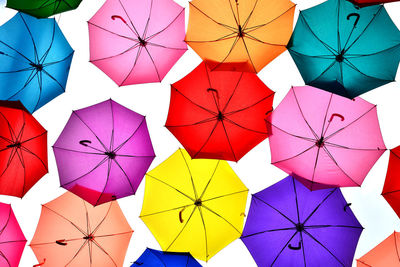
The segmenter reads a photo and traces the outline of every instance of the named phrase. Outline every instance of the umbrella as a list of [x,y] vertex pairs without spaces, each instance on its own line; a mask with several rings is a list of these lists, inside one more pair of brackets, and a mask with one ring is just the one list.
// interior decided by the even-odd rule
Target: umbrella
[[140,217],[151,231],[164,251],[181,252],[190,252],[195,258],[207,261],[220,250],[236,239],[241,236],[248,190],[232,170],[226,161],[203,159],[192,160],[185,150],[179,149],[165,161],[147,174],[144,199]]
[[266,114],[271,111],[274,94],[254,73],[245,73],[229,71],[211,71],[207,64],[203,63],[185,77],[171,86],[171,101],[166,126],[170,130],[186,149],[192,158],[212,158],[237,161],[255,146],[267,137],[266,127],[264,121]]
[[382,195],[394,210],[399,217],[400,215],[400,146],[390,150],[389,164],[388,167],[385,182],[382,193]]
[[113,201],[97,207],[93,207],[88,203],[71,193],[67,192],[59,197],[43,205],[37,228],[30,245],[35,254],[40,266],[94,266],[99,267],[122,266],[130,239],[133,231],[126,220],[117,202]]
[[155,156],[146,123],[145,117],[117,103],[111,99],[89,107],[74,111],[66,125],[53,147],[59,173],[61,186],[79,196],[93,205],[98,205],[113,200],[134,194]]
[[75,9],[78,7],[82,0],[34,0],[36,1],[28,0],[7,0],[7,7],[18,10],[35,17],[40,18],[46,18],[56,14]]
[[25,236],[21,230],[10,204],[0,203],[0,266],[18,267],[26,242]]
[[360,186],[373,165],[386,150],[379,127],[376,106],[360,98],[356,98],[352,100],[308,86],[293,87],[278,106],[266,120],[270,135],[269,138],[272,164],[305,183],[311,189],[319,189],[323,187],[339,187]]
[[400,236],[398,232],[394,232],[378,245],[366,254],[359,259],[357,259],[357,267],[385,267],[392,266],[390,267],[400,266],[400,256],[399,254]]
[[0,27],[0,100],[20,100],[31,113],[35,111],[59,95],[64,93],[72,57],[74,52],[65,38],[54,19],[38,19],[22,13],[17,13],[14,17]]
[[394,81],[399,63],[400,57],[400,32],[390,18],[382,5],[360,8],[345,0],[329,0],[321,4],[300,12],[299,18],[289,44],[288,49],[296,64],[306,84],[320,88],[349,98],[353,98],[382,85]]
[[293,18],[296,5],[289,0],[216,0],[212,1],[204,0],[194,0],[189,2],[189,21],[187,33],[185,40],[202,59],[209,61],[213,65],[213,69],[223,70],[223,69],[252,72],[258,72],[265,66],[279,55],[285,51],[287,43],[292,33]]
[[383,4],[387,3],[396,2],[400,0],[348,0],[351,2],[356,5],[360,7],[364,7],[374,5]]
[[246,224],[241,238],[256,262],[258,266],[351,266],[358,241],[363,229],[349,207],[339,188],[310,191],[296,180],[289,176],[285,179],[253,195]]
[[0,194],[15,196],[22,198],[35,183],[48,172],[47,143],[47,132],[23,106],[20,102],[12,101],[0,101]]
[[157,267],[161,266],[168,267],[201,267],[201,265],[188,253],[165,252],[147,248],[143,254],[139,258],[139,259],[132,264],[131,267],[135,267],[139,266],[144,267]]
[[184,8],[180,6],[171,0],[143,0],[139,1],[121,0],[107,0],[97,13],[89,21],[90,61],[99,68],[116,83],[120,86],[143,83],[160,82],[187,49],[187,45],[184,41],[185,33],[185,19]]

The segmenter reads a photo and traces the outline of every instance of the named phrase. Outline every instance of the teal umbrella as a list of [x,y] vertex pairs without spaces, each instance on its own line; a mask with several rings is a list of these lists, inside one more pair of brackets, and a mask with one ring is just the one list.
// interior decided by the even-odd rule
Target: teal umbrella
[[399,63],[400,57],[400,33],[383,6],[379,5],[361,8],[345,0],[329,0],[314,7],[301,11],[293,34],[288,44],[288,49],[296,64],[306,84],[326,90],[349,98],[353,98],[364,93],[387,83],[394,81]]

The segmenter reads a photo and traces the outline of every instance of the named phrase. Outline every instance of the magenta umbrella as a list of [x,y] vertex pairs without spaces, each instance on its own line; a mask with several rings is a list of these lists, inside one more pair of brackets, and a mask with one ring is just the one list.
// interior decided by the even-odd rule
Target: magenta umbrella
[[60,178],[61,186],[82,198],[94,206],[120,198],[134,194],[155,156],[146,123],[145,117],[111,100],[109,100],[89,107],[74,111],[61,134],[53,146]]
[[108,0],[89,21],[90,55],[90,61],[99,68],[120,86],[143,83],[160,82],[176,62],[188,48],[184,41],[185,35],[185,18],[184,9],[172,0],[140,0],[136,1],[130,0]]
[[0,266],[18,267],[26,242],[25,236],[21,230],[10,204],[0,203]]
[[270,135],[269,139],[271,152],[271,160],[273,164],[302,182],[312,190],[333,187],[341,187],[360,186],[371,168],[386,149],[382,137],[377,116],[376,106],[358,97],[352,100],[309,86],[293,87],[279,105],[266,120]]

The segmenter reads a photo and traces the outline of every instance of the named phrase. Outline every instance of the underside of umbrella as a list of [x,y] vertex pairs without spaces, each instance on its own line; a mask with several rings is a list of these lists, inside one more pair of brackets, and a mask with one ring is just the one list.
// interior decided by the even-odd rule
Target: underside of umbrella
[[56,14],[75,9],[78,7],[82,0],[34,0],[36,1],[28,0],[7,0],[7,7],[18,10],[30,15],[34,16],[38,18],[46,18]]

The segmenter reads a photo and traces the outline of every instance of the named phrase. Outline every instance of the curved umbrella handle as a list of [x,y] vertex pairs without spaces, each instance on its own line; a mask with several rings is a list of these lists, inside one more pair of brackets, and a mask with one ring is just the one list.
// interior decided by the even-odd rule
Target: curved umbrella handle
[[356,13],[352,13],[347,16],[347,20],[351,20],[349,19],[354,16],[356,17],[356,19],[354,23],[354,27],[356,27],[356,25],[357,25],[360,18],[360,14]]
[[66,246],[67,244],[67,242],[64,242],[67,240],[63,239],[61,240],[56,240],[56,243],[59,245]]
[[219,99],[219,95],[217,90],[212,88],[208,88],[207,91],[208,92],[215,92],[218,99]]
[[293,246],[290,244],[288,245],[289,249],[294,250],[300,250],[301,248],[301,241],[300,243],[299,241],[298,246]]
[[186,207],[184,207],[179,213],[179,217],[180,223],[183,223],[184,222],[182,214]]
[[340,118],[342,122],[343,120],[344,122],[344,116],[342,116],[342,115],[337,113],[333,113],[328,121],[329,122],[331,122],[335,116]]
[[347,203],[344,207],[344,211],[346,211],[346,209],[350,206],[351,206],[352,203]]
[[80,144],[87,147],[89,143],[90,145],[91,143],[91,141],[89,140],[83,140],[79,141],[79,143]]
[[273,109],[270,110],[265,113],[266,117],[268,117],[273,111]]
[[38,264],[33,265],[33,267],[38,267],[44,265],[46,261],[46,258],[45,258],[42,260],[44,261]]
[[117,18],[121,20],[123,23],[127,24],[127,21],[126,23],[125,19],[118,15],[115,15],[111,16],[111,19],[114,20]]

